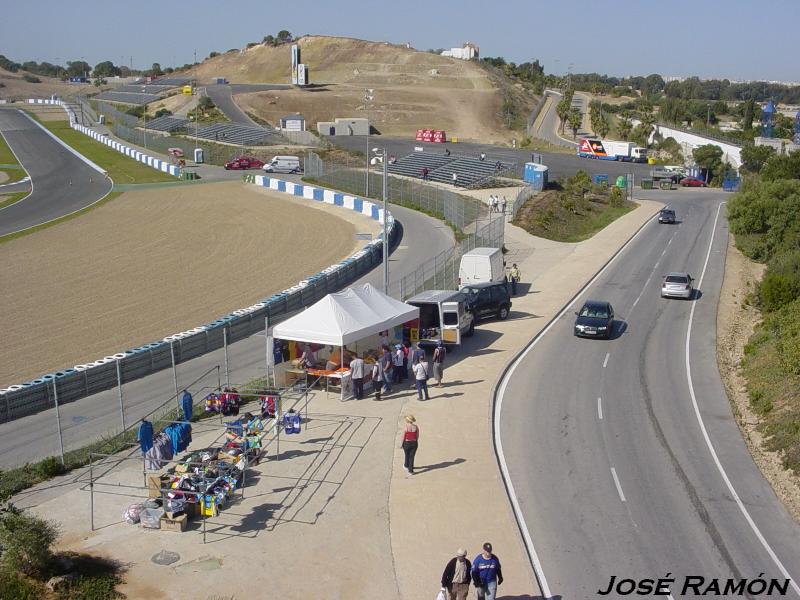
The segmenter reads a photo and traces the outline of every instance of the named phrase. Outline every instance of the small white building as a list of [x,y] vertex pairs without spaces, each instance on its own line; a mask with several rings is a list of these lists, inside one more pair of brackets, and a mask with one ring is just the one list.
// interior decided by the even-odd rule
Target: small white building
[[452,48],[449,50],[442,51],[441,55],[444,56],[451,57],[463,60],[469,60],[479,57],[479,48],[471,42],[467,42],[460,48]]
[[295,115],[289,115],[280,119],[280,129],[287,131],[306,131],[305,118],[301,115],[297,114]]

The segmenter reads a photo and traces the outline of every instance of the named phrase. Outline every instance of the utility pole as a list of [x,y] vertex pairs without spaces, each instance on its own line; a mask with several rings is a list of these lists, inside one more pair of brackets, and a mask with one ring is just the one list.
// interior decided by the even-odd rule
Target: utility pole
[[372,94],[374,89],[365,89],[364,100],[365,112],[367,120],[366,152],[366,169],[365,192],[365,197],[369,197],[369,181],[370,173],[369,169],[370,161],[370,138],[371,128],[369,120],[369,114],[368,110],[369,102],[373,100],[374,96]]
[[387,224],[388,220],[388,199],[387,192],[388,170],[388,160],[386,147],[383,148],[383,191],[382,195],[383,205],[383,260],[384,292],[387,296],[389,293],[389,251],[388,228]]

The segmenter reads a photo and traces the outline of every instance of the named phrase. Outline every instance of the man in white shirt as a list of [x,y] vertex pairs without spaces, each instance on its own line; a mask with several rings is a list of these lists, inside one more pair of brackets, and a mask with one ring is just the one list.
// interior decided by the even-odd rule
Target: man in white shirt
[[393,381],[396,385],[401,382],[404,356],[402,345],[396,343],[392,356],[392,363],[394,367],[392,371]]
[[416,387],[419,401],[423,399],[423,394],[425,400],[429,400],[427,381],[430,371],[429,364],[424,356],[421,360],[414,365],[413,370],[415,377]]
[[351,375],[355,399],[361,400],[363,397],[364,360],[357,355],[356,354],[350,363]]

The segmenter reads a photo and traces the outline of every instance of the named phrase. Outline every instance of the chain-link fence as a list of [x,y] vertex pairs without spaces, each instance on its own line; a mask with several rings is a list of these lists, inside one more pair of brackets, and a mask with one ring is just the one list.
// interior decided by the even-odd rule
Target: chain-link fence
[[517,213],[522,206],[539,191],[530,185],[526,185],[518,189],[516,196],[511,199],[508,210],[511,219],[516,218]]
[[[407,178],[390,175],[387,178],[387,196],[390,203],[414,209],[444,220],[459,231],[464,232],[473,227],[476,221],[487,218],[488,208],[477,198],[460,194],[446,189]],[[305,174],[307,179],[313,182],[349,193],[378,199],[382,198],[383,175],[381,166],[370,171],[368,183],[365,165],[365,159],[353,157],[334,162],[322,160],[316,153],[311,152],[306,155],[305,166]]]

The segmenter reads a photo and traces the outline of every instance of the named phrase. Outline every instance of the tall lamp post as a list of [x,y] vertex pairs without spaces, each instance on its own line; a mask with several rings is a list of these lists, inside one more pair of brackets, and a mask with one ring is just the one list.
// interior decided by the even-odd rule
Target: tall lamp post
[[368,109],[369,103],[374,99],[373,89],[364,89],[364,99],[365,113],[367,116],[367,124],[366,149],[366,173],[365,196],[369,198],[369,181],[370,173],[369,169],[370,161],[370,137],[371,127],[369,121],[369,116]]
[[[143,108],[143,130],[144,146],[145,150],[147,150],[146,127],[146,118],[147,102],[145,101]],[[142,86],[142,94],[146,93],[146,86]]]
[[382,186],[383,218],[383,285],[384,293],[388,295],[389,291],[389,255],[388,222],[387,191],[388,169],[387,149],[372,148],[372,152],[377,155],[368,162],[371,164],[383,163]]

